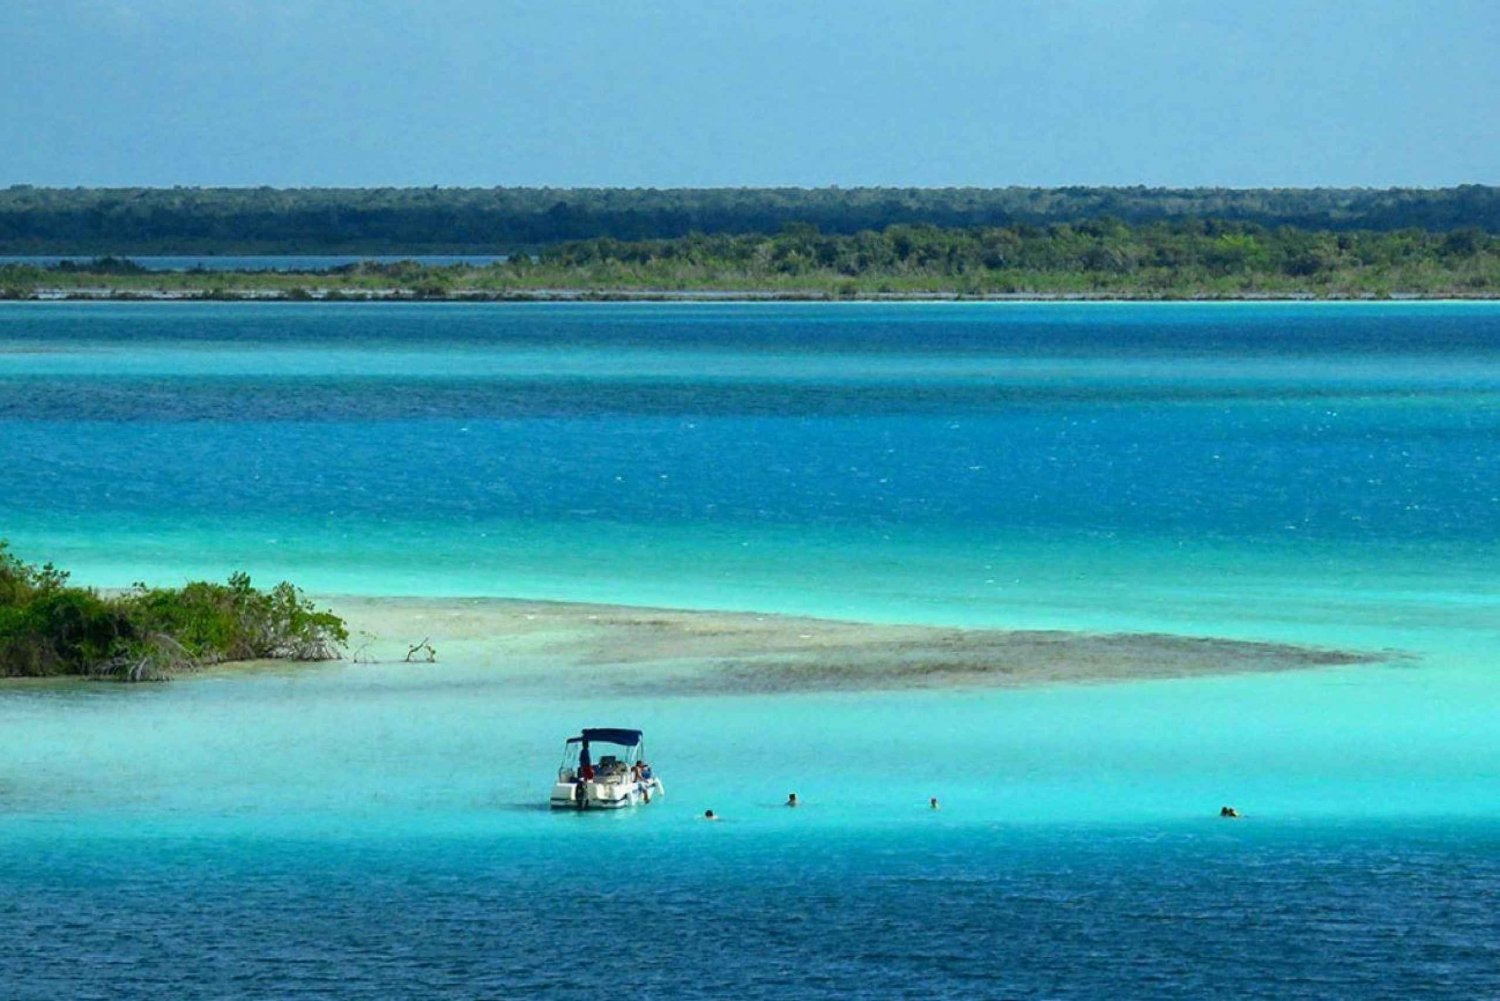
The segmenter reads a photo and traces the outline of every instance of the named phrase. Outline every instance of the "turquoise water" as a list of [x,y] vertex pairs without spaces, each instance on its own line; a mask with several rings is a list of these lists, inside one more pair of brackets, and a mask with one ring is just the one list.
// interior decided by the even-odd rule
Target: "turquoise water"
[[[1500,452],[1500,307],[1485,304],[1259,305],[445,305],[19,304],[0,307],[0,527],[22,557],[54,560],[101,587],[246,569],[327,593],[514,596],[824,614],[876,621],[1179,632],[1402,652],[1390,665],[1276,675],[1012,691],[636,698],[528,693],[481,663],[327,666],[200,678],[144,688],[28,684],[0,689],[0,972],[4,996],[488,996],[516,992],[586,997],[607,989],[668,996],[1196,996],[1227,983],[1253,997],[1473,996],[1500,991],[1500,684]],[[539,808],[564,733],[593,723],[642,726],[670,796],[627,817],[557,817]],[[618,932],[606,963],[586,931]],[[1221,802],[1248,814],[1236,825],[1213,819]]]

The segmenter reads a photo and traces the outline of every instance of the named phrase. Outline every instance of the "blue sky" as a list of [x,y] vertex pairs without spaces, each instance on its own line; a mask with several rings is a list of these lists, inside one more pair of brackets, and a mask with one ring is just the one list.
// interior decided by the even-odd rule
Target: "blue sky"
[[1500,0],[1405,2],[1174,2],[1075,0],[1036,2],[694,2],[441,0],[396,3],[389,0],[6,0],[0,43],[0,185],[606,185],[611,186],[1136,184],[1182,186],[1436,185],[1500,182]]

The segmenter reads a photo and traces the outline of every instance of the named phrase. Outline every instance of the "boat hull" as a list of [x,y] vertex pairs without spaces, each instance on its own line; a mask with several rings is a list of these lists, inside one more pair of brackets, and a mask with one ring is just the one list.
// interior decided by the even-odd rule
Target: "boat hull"
[[585,810],[618,810],[639,805],[665,793],[661,782],[655,778],[642,782],[559,782],[554,785],[550,799],[550,806],[554,809]]

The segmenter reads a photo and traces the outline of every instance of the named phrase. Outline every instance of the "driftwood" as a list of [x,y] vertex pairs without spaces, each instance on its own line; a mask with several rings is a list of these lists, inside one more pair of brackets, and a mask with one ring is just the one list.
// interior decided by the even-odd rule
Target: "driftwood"
[[352,662],[362,664],[379,662],[367,653],[369,647],[376,641],[376,637],[366,632],[359,632],[359,636],[363,641],[352,652],[350,658]]
[[404,658],[404,663],[419,662],[431,663],[436,662],[437,652],[430,642],[430,636],[409,648]]

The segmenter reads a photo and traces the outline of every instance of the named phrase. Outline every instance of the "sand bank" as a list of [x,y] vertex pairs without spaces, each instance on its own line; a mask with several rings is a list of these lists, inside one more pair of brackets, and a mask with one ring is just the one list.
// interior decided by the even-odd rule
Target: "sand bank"
[[428,639],[440,663],[457,661],[489,667],[522,685],[582,684],[624,692],[724,694],[951,687],[992,687],[1173,678],[1370,664],[1393,660],[1394,654],[1158,634],[1102,634],[1055,631],[1015,631],[876,624],[787,616],[494,599],[431,599],[330,596],[318,599],[345,617],[351,628],[350,652],[356,660],[401,661],[411,646]]

